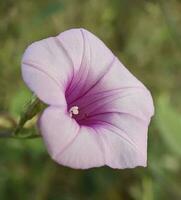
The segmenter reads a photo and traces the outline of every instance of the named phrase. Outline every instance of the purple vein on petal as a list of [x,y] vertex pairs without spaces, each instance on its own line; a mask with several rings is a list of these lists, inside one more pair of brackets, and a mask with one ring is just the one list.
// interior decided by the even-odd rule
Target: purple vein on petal
[[[92,98],[92,95],[96,95],[94,96],[99,95],[101,95],[105,93],[107,93],[114,92],[112,93],[116,92],[116,93],[120,91],[121,93],[121,89],[123,92],[124,90],[139,89],[145,90],[145,88],[141,86],[129,86],[125,87],[113,88],[111,89],[97,92],[90,95]],[[86,95],[87,98],[89,95]]]
[[65,54],[65,56],[66,54],[71,63],[72,71],[72,76],[70,82],[67,83],[68,87],[66,90],[68,90],[68,89],[72,83],[74,76],[75,72],[74,71],[74,63],[70,55],[62,43],[59,39],[60,38],[54,37],[54,39],[57,45],[59,45],[62,50],[63,48],[63,50]]
[[[78,79],[75,81],[76,83],[74,86],[73,84],[73,88],[69,87],[69,91],[68,89],[66,95],[68,96],[72,93],[73,89],[74,91],[75,89],[81,80],[82,74],[82,73],[85,71],[81,69],[84,68],[83,65],[83,61],[85,57],[85,39],[83,33],[83,32],[84,31],[80,30],[82,36],[83,46],[82,57],[80,67],[78,72],[77,73],[77,78],[75,75],[75,79]],[[80,74],[80,73],[82,70],[83,72]],[[73,83],[73,78],[72,81]]]
[[[106,126],[108,130],[117,135],[121,138],[128,143],[129,143],[132,148],[134,147],[134,149],[142,154],[142,153],[139,149],[139,147],[131,140],[133,139],[130,139],[126,134],[128,133],[123,129],[121,128],[116,126],[116,125],[111,123],[107,121],[102,120],[98,119],[100,120],[96,120],[97,124],[100,122],[100,123],[104,125],[106,124],[109,126]],[[110,125],[111,126],[122,131],[122,134],[117,133],[117,131],[110,129]]]
[[[90,112],[92,113],[96,110],[99,108],[100,109],[101,108],[108,104],[113,102],[119,99],[125,98],[126,97],[130,95],[128,94],[126,95],[112,99],[104,103],[99,106],[98,107],[97,109],[97,107],[92,111]],[[94,102],[94,105],[97,101],[93,102],[90,103],[90,104],[85,107],[88,108],[86,107],[92,105]]]
[[107,69],[105,71],[95,83],[85,92],[80,96],[76,98],[76,99],[69,103],[71,104],[83,97],[95,87],[106,75],[110,70],[115,60],[115,57],[114,57],[110,64],[109,64]]
[[109,97],[113,98],[113,95],[117,96],[119,94],[110,94],[106,96],[102,96],[93,100],[93,101],[83,104],[82,103],[80,109],[81,107],[81,111],[86,110],[87,110],[87,108],[94,104],[95,104],[100,101],[104,98],[104,99],[108,99]]
[[[89,49],[88,53],[89,51],[89,57],[87,59],[86,64],[88,71],[87,69],[87,74],[85,74],[86,70],[85,69],[83,78],[85,81],[86,84],[86,79],[87,81],[90,73],[90,69],[91,67],[89,66],[92,66],[92,52],[89,40],[87,36],[86,37],[86,32],[85,34],[83,29],[80,30],[82,34],[82,38],[83,37],[85,42],[83,43],[88,44],[86,45],[90,47],[87,49]],[[79,87],[79,94],[83,93],[82,92],[82,89],[84,89],[84,87],[83,85],[80,89]]]
[[[88,119],[90,119],[96,117],[97,116],[104,115],[115,114],[122,115],[126,115],[134,118],[138,120],[144,125],[146,125],[144,124],[148,122],[147,121],[142,119],[142,118],[139,117],[130,113],[123,112],[119,111],[106,111],[108,112],[95,113],[97,114],[89,115],[85,118]],[[77,121],[80,122],[81,120],[85,120],[83,118]]]
[[[139,89],[143,90],[141,89],[145,90],[146,89],[140,86],[134,86],[132,87],[124,87],[116,88],[108,90],[100,91],[92,94],[88,94],[84,96],[84,97],[92,99],[93,99],[95,100],[90,102],[90,106],[92,102],[93,103],[100,101],[98,100],[102,100],[102,98],[106,98],[113,95],[117,95],[119,91],[120,92],[122,91],[124,92],[125,90],[129,90],[127,91],[134,89]],[[81,108],[83,108],[89,105],[89,104],[85,104],[88,102],[84,103],[84,104],[85,105],[81,104]],[[75,100],[74,104],[76,102]],[[105,95],[107,96],[104,96]],[[98,98],[99,97],[101,98]]]

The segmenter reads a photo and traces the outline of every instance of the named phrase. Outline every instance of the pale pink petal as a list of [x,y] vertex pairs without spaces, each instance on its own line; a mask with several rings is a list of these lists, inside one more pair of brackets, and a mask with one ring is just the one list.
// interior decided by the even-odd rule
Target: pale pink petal
[[[71,103],[72,102],[86,94],[91,88],[95,86],[100,79],[108,72],[114,60],[114,56],[110,50],[106,47],[104,43],[91,33],[84,29],[79,29],[75,30],[82,33],[81,34],[83,42],[83,47],[82,60],[80,66],[79,64],[79,68],[75,68],[74,73],[74,78],[69,88],[66,92],[67,97],[67,101]],[[69,47],[66,51],[71,52],[71,42],[67,41],[66,41]],[[69,34],[75,34],[70,29]],[[60,33],[59,39],[61,39],[62,35]]]
[[[80,31],[76,31],[72,30],[70,34],[65,32],[65,33],[60,34],[62,41],[57,37],[50,37],[37,42],[35,42],[28,47],[25,52],[22,59],[22,72],[23,78],[32,91],[34,91],[40,99],[46,103],[54,105],[57,104],[56,98],[62,98],[62,95],[58,91],[55,97],[54,93],[47,90],[48,84],[55,85],[55,83],[50,83],[50,81],[55,82],[64,93],[66,89],[70,83],[73,77],[74,72],[74,68],[79,67],[81,62],[83,47],[83,39]],[[36,73],[40,74],[41,71],[41,77],[43,73],[49,76],[49,81],[41,82],[41,80]],[[65,47],[63,41],[69,41],[70,47],[69,51]],[[35,86],[34,80],[37,84],[41,84],[39,86]],[[46,97],[45,93],[49,94],[49,98]],[[73,51],[74,57],[72,57],[71,51]],[[30,68],[34,68],[34,73],[32,69],[27,69]],[[56,89],[51,87],[51,89],[56,90]],[[61,95],[58,97],[59,93]],[[53,95],[53,97],[50,96]]]
[[74,119],[70,118],[67,113],[63,112],[62,113],[62,109],[54,107],[50,107],[45,110],[40,119],[39,124],[41,132],[50,155],[54,160],[60,164],[74,168],[80,168],[84,169],[92,167],[96,167],[104,165],[104,156],[101,145],[99,141],[99,135],[97,135],[94,129],[90,127],[80,127]]
[[147,131],[150,120],[150,115],[152,111],[152,103],[150,95],[147,91],[142,89],[129,90],[123,94],[126,96],[122,96],[119,94],[105,97],[104,100],[98,100],[95,102],[92,110],[90,110],[90,106],[85,107],[85,110],[82,110],[82,112],[87,113],[86,119],[82,117],[83,118],[77,118],[78,123],[84,125],[90,126],[95,128],[101,137],[103,141],[105,149],[106,165],[115,168],[132,168],[136,166],[146,166],[147,154]]
[[110,69],[108,73],[107,73],[99,80],[95,86],[90,89],[88,93],[87,93],[77,100],[71,103],[73,104],[79,104],[83,111],[85,109],[88,115],[94,113],[98,109],[105,112],[127,112],[135,115],[140,117],[144,120],[150,120],[150,118],[154,112],[153,102],[150,93],[144,85],[137,79],[120,63],[118,59],[115,59],[114,63],[112,64]]
[[[124,132],[120,130],[114,130],[114,128],[108,126],[108,129],[105,125],[105,128],[100,128],[101,139],[104,141],[106,147],[105,150],[106,159],[106,163],[109,167],[122,169],[127,168],[133,168],[137,166],[143,166],[145,167],[147,163],[147,153],[145,147],[143,150],[142,148],[137,146],[128,136],[127,138],[126,132]],[[147,143],[146,134],[143,139],[144,142]],[[144,135],[145,133],[146,129],[145,131],[144,129]]]
[[42,135],[48,148],[49,152],[52,156],[52,157],[56,157],[77,135],[79,131],[80,127],[79,126],[75,121],[74,119],[70,118],[66,111],[62,108],[56,107],[49,107],[44,110],[44,111],[39,121],[39,125],[42,133]]
[[23,78],[25,82],[38,97],[43,101],[48,104],[55,105],[63,106],[66,107],[66,101],[64,93],[62,90],[62,89],[56,80],[48,74],[45,72],[39,69],[33,65],[30,65],[22,64],[22,72]]

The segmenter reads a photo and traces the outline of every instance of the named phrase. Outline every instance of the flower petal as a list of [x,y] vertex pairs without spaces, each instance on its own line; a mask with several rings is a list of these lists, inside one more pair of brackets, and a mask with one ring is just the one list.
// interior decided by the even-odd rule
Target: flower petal
[[130,91],[125,98],[117,96],[112,102],[110,95],[107,100],[103,100],[95,104],[92,112],[90,112],[86,119],[83,119],[83,122],[79,121],[81,124],[93,127],[97,130],[101,137],[102,143],[104,143],[105,150],[106,164],[113,168],[132,168],[136,166],[146,166],[147,154],[147,133],[148,127],[150,120],[150,106],[152,109],[152,104],[150,102],[150,97],[145,91],[141,89],[142,90]]
[[[55,104],[52,99],[56,99],[54,97],[50,97],[47,100],[45,93],[47,93],[51,96],[53,94],[45,89],[48,84],[54,85],[56,84],[49,81],[56,82],[60,89],[65,93],[66,89],[70,83],[74,72],[74,68],[79,67],[80,65],[83,48],[83,43],[82,39],[81,32],[72,30],[70,34],[66,33],[62,33],[57,37],[50,37],[34,43],[29,46],[26,50],[22,59],[22,72],[23,78],[32,91],[34,91],[39,98],[46,103],[54,105]],[[38,80],[39,78],[37,74],[40,74],[40,72],[45,74],[49,76],[49,80],[46,84],[45,80],[44,84],[40,84],[39,86],[35,86],[35,84],[39,84]],[[66,44],[67,40],[70,47],[68,50]],[[56,98],[60,99],[58,98],[59,92],[57,92]],[[26,68],[34,68],[34,71],[29,69]],[[57,105],[57,100],[54,100],[56,103]],[[39,88],[37,91],[37,87]]]
[[[147,118],[149,118],[153,115],[154,111],[153,103],[152,98],[149,92],[146,87],[123,66],[120,61],[116,58],[109,71],[105,76],[100,79],[95,86],[91,88],[91,90],[79,99],[73,102],[73,104],[78,104],[78,103],[83,107],[87,107],[87,110],[89,110],[88,106],[89,108],[90,106],[90,110],[96,110],[99,106],[98,104],[102,105],[103,104],[108,101],[109,102],[113,102],[114,99],[122,99],[123,102],[119,102],[119,104],[115,110],[115,111],[119,111],[120,108],[125,110],[129,109],[130,112],[134,111],[138,115],[140,114],[140,110],[143,114],[147,114]],[[121,104],[124,102],[130,105],[125,107]],[[135,110],[132,109],[134,106]],[[109,108],[111,107],[110,105]]]
[[40,119],[39,124],[41,132],[50,155],[54,160],[60,164],[74,168],[79,168],[84,169],[92,167],[96,167],[104,165],[104,155],[102,151],[101,146],[99,139],[100,136],[95,133],[94,129],[87,127],[80,127],[75,120],[71,118],[64,112],[60,108],[50,107],[45,110]]
[[[66,94],[67,98],[67,101],[71,103],[78,99],[79,99],[83,96],[96,85],[99,80],[108,72],[114,59],[114,56],[112,52],[107,48],[103,42],[91,33],[88,31],[84,29],[76,29],[73,31],[81,32],[82,36],[83,44],[83,49],[82,60],[81,64],[79,68],[75,69],[74,74],[75,75],[73,79],[70,87]],[[71,29],[69,32],[71,33]],[[69,44],[68,40],[67,43]]]
[[64,109],[57,107],[53,107],[49,106],[51,107],[46,108],[41,116],[39,120],[39,126],[43,137],[48,148],[49,153],[54,157],[66,147],[76,136],[79,130],[79,127],[75,120],[70,117]]
[[[122,169],[127,168],[133,168],[137,166],[146,166],[147,159],[146,148],[138,148],[136,144],[128,138],[124,132],[119,130],[120,131],[111,130],[109,126],[109,128],[104,127],[106,128],[101,127],[100,129],[101,139],[103,140],[106,147],[105,150],[106,159],[106,163],[109,167]],[[147,136],[145,135],[143,139],[143,142],[147,143]],[[144,132],[145,133],[146,129]]]
[[49,104],[62,106],[66,107],[66,103],[65,96],[62,89],[55,79],[53,79],[50,75],[43,71],[35,67],[34,65],[30,64],[29,65],[23,64],[22,66],[22,70],[23,78],[26,83],[37,96],[46,103]]

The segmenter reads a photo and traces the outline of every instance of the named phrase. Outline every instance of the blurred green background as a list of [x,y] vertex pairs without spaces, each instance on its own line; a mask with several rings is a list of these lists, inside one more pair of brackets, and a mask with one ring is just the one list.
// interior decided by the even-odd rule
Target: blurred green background
[[82,171],[56,165],[49,157],[41,139],[0,139],[0,200],[12,199],[19,200],[106,200],[181,200],[181,95],[180,91],[181,85],[181,2],[177,0],[104,0],[22,0],[0,0],[0,129],[17,121],[23,106],[31,94],[24,84],[21,77],[20,66],[21,57],[26,47],[34,41],[56,35],[64,30],[76,27],[84,27],[97,35],[105,42],[127,67],[135,75],[151,90],[156,108],[156,112],[149,129],[148,154],[148,167],[123,170],[114,170],[107,167]]

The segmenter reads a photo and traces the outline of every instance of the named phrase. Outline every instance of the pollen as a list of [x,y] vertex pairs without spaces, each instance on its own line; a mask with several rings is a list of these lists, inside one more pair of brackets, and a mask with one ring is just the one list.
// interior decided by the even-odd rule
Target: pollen
[[79,107],[78,106],[74,106],[70,108],[69,113],[70,117],[72,117],[74,115],[78,115],[79,113]]

